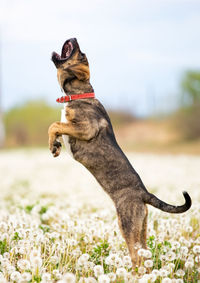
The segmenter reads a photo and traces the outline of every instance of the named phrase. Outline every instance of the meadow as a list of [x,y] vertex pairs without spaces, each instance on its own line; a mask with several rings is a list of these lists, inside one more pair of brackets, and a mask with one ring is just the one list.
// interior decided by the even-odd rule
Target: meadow
[[74,282],[89,283],[98,282],[102,283],[113,282],[121,283],[126,282],[161,282],[165,283],[200,282],[200,156],[178,155],[162,155],[129,153],[128,157],[149,191],[168,203],[179,205],[183,203],[182,190],[189,191],[193,201],[192,208],[186,213],[177,215],[167,214],[149,206],[148,229],[148,250],[140,249],[138,252],[142,258],[142,262],[136,270],[136,276],[132,277],[131,264],[126,245],[119,231],[114,205],[91,174],[82,166],[76,162],[62,149],[61,156],[54,159],[47,148],[41,149],[4,150],[0,152],[0,186],[1,190],[0,201],[0,283],[9,282],[48,282],[69,283]]

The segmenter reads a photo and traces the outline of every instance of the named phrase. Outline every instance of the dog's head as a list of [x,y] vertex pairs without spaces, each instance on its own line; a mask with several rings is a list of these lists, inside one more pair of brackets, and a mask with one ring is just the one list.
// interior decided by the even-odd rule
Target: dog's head
[[71,82],[72,80],[85,81],[89,81],[90,76],[88,60],[85,54],[81,52],[79,45],[76,38],[73,38],[66,40],[62,48],[61,55],[60,55],[55,52],[52,53],[52,60],[54,63],[57,69],[57,74],[59,83],[62,89],[65,89],[65,85],[67,82]]

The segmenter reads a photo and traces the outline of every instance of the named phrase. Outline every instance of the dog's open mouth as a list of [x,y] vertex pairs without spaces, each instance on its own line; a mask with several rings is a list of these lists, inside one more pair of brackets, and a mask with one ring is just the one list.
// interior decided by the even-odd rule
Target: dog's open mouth
[[62,63],[69,59],[70,58],[72,54],[75,49],[75,45],[76,39],[74,38],[75,39],[70,39],[65,42],[62,48],[61,55],[57,54],[59,53],[53,52],[52,55],[52,59],[55,64],[58,63],[56,64]]
[[62,59],[68,59],[72,53],[73,49],[73,45],[71,41],[67,41],[63,46],[61,56]]

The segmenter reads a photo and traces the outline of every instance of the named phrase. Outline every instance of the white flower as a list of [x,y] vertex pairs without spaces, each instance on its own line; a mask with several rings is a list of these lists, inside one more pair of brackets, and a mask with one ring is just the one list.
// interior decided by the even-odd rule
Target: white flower
[[17,271],[13,271],[15,272],[12,272],[10,276],[11,280],[18,282],[21,280],[21,274]]
[[89,254],[85,253],[86,254],[82,254],[78,260],[78,264],[81,265],[88,261],[89,257]]
[[57,264],[59,262],[59,258],[58,257],[54,255],[55,256],[51,256],[50,261],[52,264]]
[[58,235],[60,234],[56,232],[52,232],[51,234],[50,232],[50,238],[53,239],[58,239],[60,235]]
[[118,268],[116,272],[117,276],[121,277],[125,277],[127,273],[126,269],[124,268]]
[[0,283],[8,283],[7,279],[5,277],[1,277],[0,279]]
[[124,277],[124,282],[126,283],[130,283],[134,282],[134,280],[133,276],[131,272],[129,272],[128,274],[127,272],[125,279]]
[[76,282],[76,278],[74,274],[70,273],[65,273],[63,276],[63,278],[64,282],[69,283],[75,283]]
[[180,249],[180,253],[183,254],[187,255],[188,251],[188,247],[184,246],[183,245]]
[[2,241],[10,239],[9,238],[9,237],[8,233],[4,233],[0,235],[0,240]]
[[200,255],[198,255],[195,257],[195,261],[196,263],[200,263]]
[[188,269],[193,268],[194,264],[194,262],[190,260],[189,260],[185,262],[185,267]]
[[185,231],[189,233],[190,233],[194,230],[193,229],[191,226],[187,226],[189,227],[186,227]]
[[38,256],[36,257],[34,257],[30,259],[31,261],[31,265],[34,267],[38,267],[39,269],[42,265],[42,258]]
[[32,276],[29,272],[25,272],[21,274],[21,279],[20,283],[25,283],[31,280]]
[[9,259],[10,257],[10,253],[6,252],[3,254],[3,257]]
[[16,270],[14,266],[10,265],[8,265],[7,268],[7,273],[10,274],[12,273]]
[[6,232],[8,227],[7,223],[3,221],[1,221],[0,224],[0,230],[4,232]]
[[176,275],[179,277],[183,277],[185,274],[184,270],[180,269],[179,268],[176,272]]
[[130,256],[124,256],[123,259],[123,264],[127,267],[129,268],[129,265],[131,268],[132,264]]
[[18,251],[19,254],[24,255],[27,253],[25,248],[24,247],[20,247]]
[[152,275],[153,273],[156,277],[160,276],[160,271],[156,269],[155,268],[152,272]]
[[6,259],[2,258],[1,261],[1,266],[6,269],[8,268],[9,265],[10,267],[10,261],[9,263],[8,259]]
[[107,274],[109,277],[111,282],[114,282],[116,279],[116,274],[113,272]]
[[166,260],[168,261],[172,261],[176,259],[176,254],[174,252],[170,251],[166,253]]
[[53,276],[58,280],[61,279],[62,275],[60,273],[58,269],[54,269],[52,272]]
[[159,273],[161,277],[166,277],[169,273],[170,272],[163,268],[159,270]]
[[145,274],[146,272],[146,268],[142,266],[141,265],[138,269],[138,273],[141,274]]
[[141,257],[145,257],[146,251],[146,250],[141,248],[141,249],[138,250],[138,255]]
[[193,247],[193,251],[195,254],[199,254],[200,252],[200,245],[196,245]]
[[157,278],[157,276],[156,275],[151,273],[151,274],[148,275],[148,278],[149,282],[155,282]]
[[144,274],[142,278],[137,281],[140,283],[148,283],[149,279],[149,275],[147,274],[145,274],[145,276]]
[[95,276],[98,277],[103,274],[104,274],[104,271],[102,266],[101,265],[98,265],[94,266],[94,270],[93,268]]
[[40,250],[36,249],[33,249],[30,254],[30,258],[39,257],[40,257]]
[[51,274],[46,272],[42,274],[42,281],[45,282],[49,282],[51,279]]
[[48,213],[43,213],[41,217],[43,219],[41,220],[47,221],[51,218],[50,217]]
[[21,260],[18,260],[17,264],[18,268],[22,270],[26,270],[30,269],[30,262],[29,261],[24,259],[19,259]]
[[104,274],[102,276],[101,274],[98,278],[98,282],[101,283],[109,283],[110,281],[110,280],[109,276],[108,276]]
[[178,241],[174,241],[170,244],[172,245],[172,250],[176,250],[180,248],[180,243]]
[[122,260],[118,257],[118,258],[115,259],[115,266],[118,268],[122,266],[123,264]]
[[[93,266],[95,265],[92,263],[87,261],[85,262],[84,262],[82,266],[83,266],[84,270],[87,272],[90,270],[88,269],[92,269],[95,267]],[[93,265],[92,265],[90,264],[93,264]],[[91,267],[92,267],[93,268],[91,268]]]
[[105,258],[105,263],[108,265],[114,265],[114,261],[112,260],[111,260],[110,256],[109,256]]
[[151,258],[152,256],[152,252],[149,250],[145,250],[145,254],[144,257],[147,258]]
[[146,268],[151,268],[153,265],[153,261],[151,260],[145,260],[144,265]]
[[68,239],[68,241],[67,241],[69,246],[73,247],[77,246],[78,243],[76,239]]
[[88,277],[84,279],[84,282],[87,283],[95,283],[98,281],[93,277]]
[[169,263],[166,265],[162,267],[165,269],[170,273],[172,272],[175,266],[175,264],[170,262],[171,263]]

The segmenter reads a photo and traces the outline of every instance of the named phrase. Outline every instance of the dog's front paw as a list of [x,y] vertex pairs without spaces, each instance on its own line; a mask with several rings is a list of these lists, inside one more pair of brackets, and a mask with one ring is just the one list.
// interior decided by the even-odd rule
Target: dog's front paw
[[54,157],[60,156],[58,155],[60,154],[62,145],[59,141],[55,140],[53,144],[52,153]]
[[60,154],[62,145],[61,144],[59,141],[55,140],[51,146],[50,144],[50,149],[54,157],[60,156],[58,155]]

